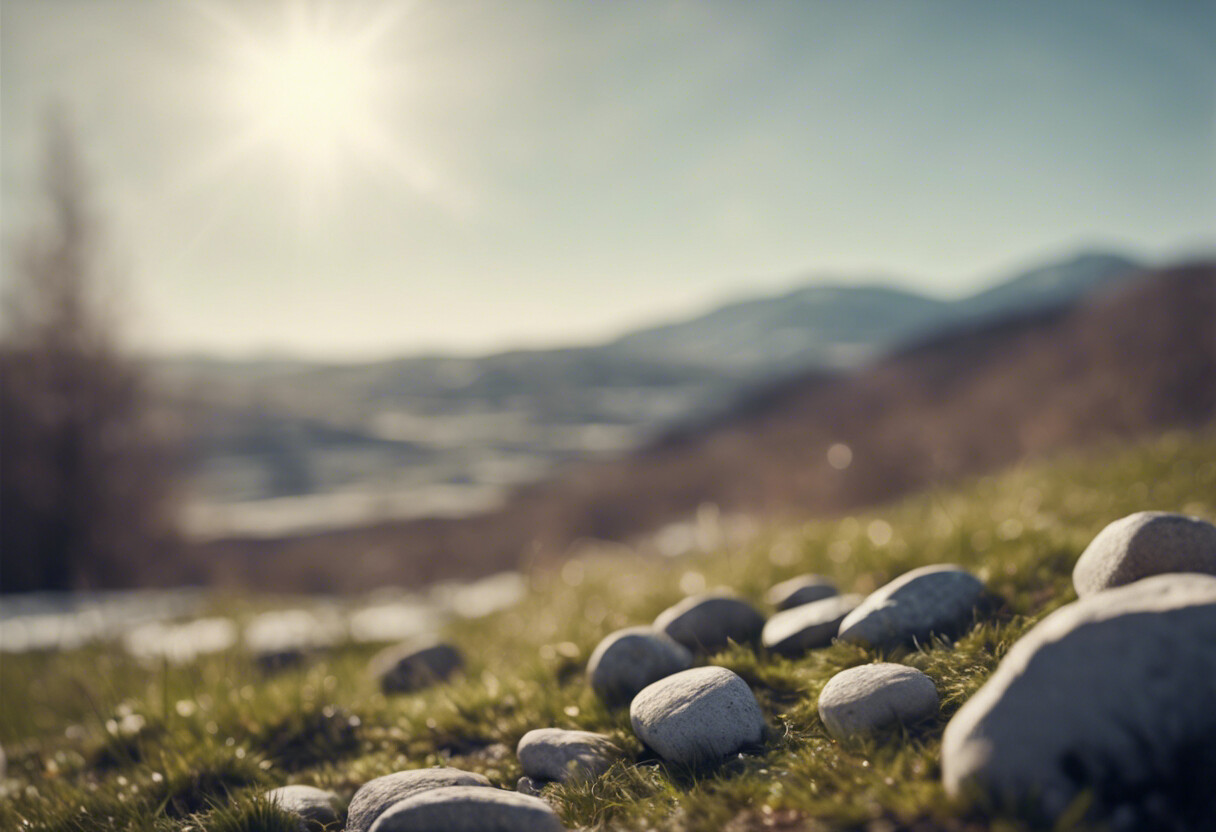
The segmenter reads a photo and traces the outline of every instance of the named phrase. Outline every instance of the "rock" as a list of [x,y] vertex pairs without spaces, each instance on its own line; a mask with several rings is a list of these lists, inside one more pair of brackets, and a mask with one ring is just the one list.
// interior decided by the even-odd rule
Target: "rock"
[[1197,518],[1162,512],[1139,512],[1110,523],[1093,540],[1078,559],[1073,572],[1073,583],[1078,595],[1083,597],[1099,591],[1127,584],[1153,575],[1186,572],[1216,575],[1216,526]]
[[518,744],[516,753],[525,775],[533,779],[564,782],[575,777],[596,778],[610,767],[615,756],[619,755],[619,750],[605,735],[584,731],[544,728],[530,731],[523,736]]
[[289,785],[266,792],[263,798],[275,804],[282,810],[300,817],[298,828],[303,832],[338,824],[338,816],[336,806],[339,800],[338,796],[334,793],[307,785]]
[[381,815],[372,828],[373,832],[564,832],[564,826],[551,807],[539,798],[511,791],[461,786],[452,786],[424,792],[397,803]]
[[369,666],[370,672],[380,680],[381,686],[386,693],[414,691],[446,680],[463,666],[463,657],[458,649],[448,644],[436,642],[409,642],[387,648],[373,657]]
[[939,708],[939,696],[933,681],[921,671],[904,665],[888,663],[877,663],[855,667],[836,674],[825,684],[818,701],[819,715],[831,736],[841,740],[872,733],[898,723],[911,723],[935,714]]
[[631,724],[636,735],[664,759],[671,762],[695,765],[716,762],[746,746],[760,743],[765,729],[764,717],[756,700],[746,682],[730,670],[719,667],[703,667],[683,671],[651,684],[634,698],[630,707]]
[[956,632],[970,619],[973,610],[985,597],[985,587],[979,579],[956,565],[932,565],[912,570],[880,588],[870,595],[841,622],[838,638],[843,641],[866,644],[879,649],[927,639],[931,634],[951,635]]
[[368,832],[379,816],[392,805],[423,792],[453,786],[485,788],[491,787],[490,781],[482,775],[453,768],[433,768],[401,771],[374,779],[366,783],[356,791],[348,807],[346,832]]
[[838,595],[838,589],[828,577],[810,574],[793,578],[774,585],[766,595],[766,600],[778,610],[785,610]]
[[516,787],[516,791],[522,794],[533,796],[540,796],[543,788],[547,783],[544,781],[537,781],[527,776],[523,776],[518,779]]
[[774,614],[766,623],[762,633],[762,643],[764,647],[783,656],[794,657],[801,655],[812,649],[829,645],[836,636],[845,617],[862,602],[863,597],[858,595],[838,595],[800,605]]
[[[1206,806],[1202,812],[1215,810],[1211,779],[1216,764],[1216,577],[1169,573],[1089,596],[1051,613],[1014,645],[987,682],[952,718],[942,740],[942,778],[952,796],[976,787],[998,805],[1056,819],[1083,790],[1096,791],[1096,809],[1133,815],[1156,806]],[[1151,820],[1137,826],[1158,828]]]
[[693,658],[688,650],[665,634],[656,632],[648,627],[632,627],[616,631],[600,641],[590,657],[587,667],[588,680],[598,696],[609,704],[627,704],[641,689],[658,680],[692,666]]
[[729,642],[747,644],[757,642],[765,622],[764,616],[745,600],[726,593],[715,592],[688,597],[661,613],[654,621],[654,629],[662,632],[695,653],[714,653],[726,647]]

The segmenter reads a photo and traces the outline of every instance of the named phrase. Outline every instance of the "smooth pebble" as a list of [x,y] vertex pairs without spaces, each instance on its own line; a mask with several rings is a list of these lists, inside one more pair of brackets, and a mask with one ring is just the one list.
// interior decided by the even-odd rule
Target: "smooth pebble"
[[822,575],[809,574],[796,577],[774,585],[766,595],[766,601],[780,611],[821,600],[838,594],[838,590],[832,580]]
[[651,683],[692,666],[693,656],[686,648],[669,637],[648,627],[631,627],[614,632],[602,639],[591,655],[587,667],[587,674],[591,687],[600,698],[610,705],[628,704],[637,693]]
[[426,791],[395,804],[381,815],[372,827],[372,832],[563,832],[564,826],[554,811],[544,800],[517,792],[491,788],[453,786]]
[[904,665],[889,663],[874,663],[851,668],[834,675],[823,688],[818,700],[819,714],[829,733],[838,740],[866,735],[899,723],[912,723],[934,714],[939,710],[940,698],[933,681],[921,671]]
[[630,707],[631,724],[636,735],[666,761],[693,765],[716,762],[728,755],[762,741],[765,725],[763,714],[751,690],[743,679],[728,669],[717,667],[701,667],[675,674],[648,686],[635,697]]
[[863,597],[859,595],[837,595],[791,608],[774,614],[766,623],[762,633],[762,643],[764,647],[780,655],[794,657],[801,655],[812,649],[828,646],[836,636],[845,617],[862,602]]
[[1091,542],[1077,561],[1073,573],[1073,583],[1078,595],[1082,597],[1158,574],[1186,572],[1216,575],[1216,526],[1198,518],[1163,512],[1139,512],[1110,523]]
[[971,619],[974,610],[986,594],[984,584],[973,575],[960,567],[946,564],[922,567],[904,574],[872,593],[841,622],[838,638],[843,641],[883,648],[927,640],[933,634],[952,636]]
[[396,803],[425,791],[452,786],[491,787],[490,781],[482,775],[448,767],[395,772],[369,781],[356,791],[348,807],[346,832],[367,832],[382,813]]
[[750,644],[758,641],[765,622],[764,616],[747,601],[732,594],[718,591],[688,597],[662,612],[654,621],[654,629],[664,633],[694,653],[712,654],[726,647],[729,643]]

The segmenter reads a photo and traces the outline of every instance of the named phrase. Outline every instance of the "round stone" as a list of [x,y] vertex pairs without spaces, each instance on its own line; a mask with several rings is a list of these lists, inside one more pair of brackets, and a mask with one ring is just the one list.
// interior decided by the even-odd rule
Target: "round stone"
[[576,778],[596,778],[610,767],[615,756],[619,755],[619,750],[605,735],[585,731],[544,728],[530,731],[523,736],[517,746],[517,756],[525,775],[533,779],[563,782]]
[[715,592],[687,597],[660,614],[654,621],[654,629],[662,632],[695,653],[711,654],[727,647],[729,643],[750,644],[758,640],[765,622],[764,616],[748,602],[731,594]]
[[986,593],[983,583],[969,572],[955,565],[932,565],[913,570],[892,581],[871,594],[841,622],[838,638],[843,641],[883,648],[927,640],[933,634],[952,635],[964,626]]
[[[944,733],[941,756],[943,785],[952,796],[977,790],[997,805],[1052,821],[1070,808],[1081,793],[1091,794],[1095,814],[1119,814],[1125,828],[1193,828],[1179,820],[1189,810],[1209,819],[1216,804],[1211,788],[1216,749],[1216,577],[1169,573],[1091,595],[1051,613],[1013,646],[984,686],[953,716]],[[1158,813],[1164,809],[1176,818],[1174,823],[1161,823]]]
[[380,682],[382,689],[387,693],[414,691],[446,680],[463,667],[463,658],[459,650],[452,645],[436,642],[409,642],[386,648],[375,656],[369,664],[369,670]]
[[1078,559],[1073,572],[1073,583],[1078,595],[1083,597],[1099,591],[1127,584],[1156,574],[1189,572],[1216,575],[1216,526],[1198,518],[1163,512],[1139,512],[1110,523],[1093,540]]
[[864,599],[858,595],[837,595],[800,605],[774,614],[766,623],[762,633],[762,643],[764,647],[780,655],[791,657],[799,656],[812,649],[828,646],[836,636],[843,620]]
[[533,796],[540,796],[544,787],[548,781],[543,781],[535,780],[527,776],[523,776],[518,779],[516,787],[516,791],[522,794]]
[[636,735],[666,761],[692,765],[713,763],[747,746],[760,744],[765,728],[764,716],[752,692],[744,680],[730,670],[719,667],[703,667],[683,671],[656,682],[641,691],[630,705],[631,724]]
[[590,684],[598,696],[610,705],[627,704],[638,692],[651,683],[692,666],[693,657],[686,648],[669,637],[648,627],[633,627],[617,631],[604,638],[593,651],[587,666],[587,673]]
[[824,687],[818,701],[819,714],[830,735],[841,740],[872,733],[899,723],[910,723],[936,714],[939,708],[939,696],[933,681],[921,671],[904,665],[888,663],[878,663],[855,667],[841,672],[832,677]]
[[513,791],[462,786],[453,786],[426,791],[397,803],[382,814],[372,827],[372,832],[564,832],[564,826],[549,804],[539,798]]
[[367,832],[379,816],[392,805],[423,792],[451,786],[459,786],[483,788],[491,787],[490,781],[482,775],[453,768],[433,768],[401,771],[371,780],[356,791],[349,805],[346,832]]
[[264,798],[285,812],[295,815],[299,818],[298,828],[304,832],[338,823],[338,816],[336,806],[339,800],[338,796],[332,792],[305,785],[289,785],[266,792]]
[[801,605],[807,604],[837,595],[838,591],[831,579],[821,575],[809,574],[796,577],[774,585],[766,595],[766,601],[771,604],[778,610],[786,610]]

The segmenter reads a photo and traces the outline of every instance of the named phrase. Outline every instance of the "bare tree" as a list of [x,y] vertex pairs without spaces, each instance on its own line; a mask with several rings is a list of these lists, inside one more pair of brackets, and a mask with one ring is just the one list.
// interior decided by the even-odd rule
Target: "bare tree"
[[20,247],[5,282],[5,330],[0,352],[0,590],[9,591],[127,585],[135,579],[140,563],[166,554],[173,538],[168,508],[174,495],[171,456],[149,417],[141,368],[120,350],[118,318],[113,305],[114,285],[96,219],[89,203],[89,189],[72,134],[61,117],[51,119],[45,164],[46,220]]

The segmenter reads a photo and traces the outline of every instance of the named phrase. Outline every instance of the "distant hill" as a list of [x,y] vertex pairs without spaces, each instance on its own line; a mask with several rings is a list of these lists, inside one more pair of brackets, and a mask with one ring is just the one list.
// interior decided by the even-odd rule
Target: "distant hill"
[[1072,309],[1042,310],[933,337],[853,374],[831,377],[815,374],[782,382],[711,423],[677,432],[629,459],[582,469],[550,492],[555,541],[582,535],[616,538],[638,527],[651,527],[710,502],[725,510],[797,514],[841,511],[968,474],[991,470],[1029,456],[1177,426],[1198,426],[1216,418],[1216,263],[1200,263],[1147,274],[1133,284]]
[[[519,490],[503,508],[463,518],[425,519],[274,540],[229,539],[198,547],[189,560],[190,578],[316,590],[335,590],[481,574],[517,565],[524,559],[558,555],[579,538],[627,540],[684,519],[708,503],[724,511],[801,517],[836,513],[1043,454],[1213,423],[1216,413],[1216,264],[1208,261],[1152,272],[1072,308],[1040,310],[927,338],[866,368],[844,374],[813,373],[779,382],[714,420],[675,432],[623,459],[582,465],[559,478]],[[340,572],[333,569],[333,552],[345,552]]]
[[1136,262],[1119,254],[1085,253],[1063,261],[1046,264],[1004,280],[992,287],[954,302],[878,285],[826,285],[819,282],[783,295],[753,299],[726,305],[698,318],[628,334],[603,348],[609,351],[692,366],[723,367],[755,376],[771,377],[800,370],[856,366],[910,340],[965,324],[1064,306],[1089,293],[1128,278],[1140,268]]
[[[906,343],[977,322],[1059,306],[1136,274],[1134,262],[1117,254],[1090,253],[1023,272],[971,297],[949,302],[883,286],[825,285],[822,278],[790,293],[729,304],[700,317],[639,331],[599,346],[510,352],[480,357],[417,356],[353,365],[328,365],[277,357],[245,362],[199,358],[164,360],[153,364],[162,403],[193,426],[194,494],[190,527],[198,534],[222,534],[247,528],[248,511],[229,512],[229,504],[278,514],[256,520],[259,528],[274,530],[427,513],[442,503],[446,514],[479,510],[514,486],[543,478],[572,463],[627,451],[678,426],[708,420],[775,380],[809,371],[863,366]],[[306,506],[285,500],[308,497]]]

